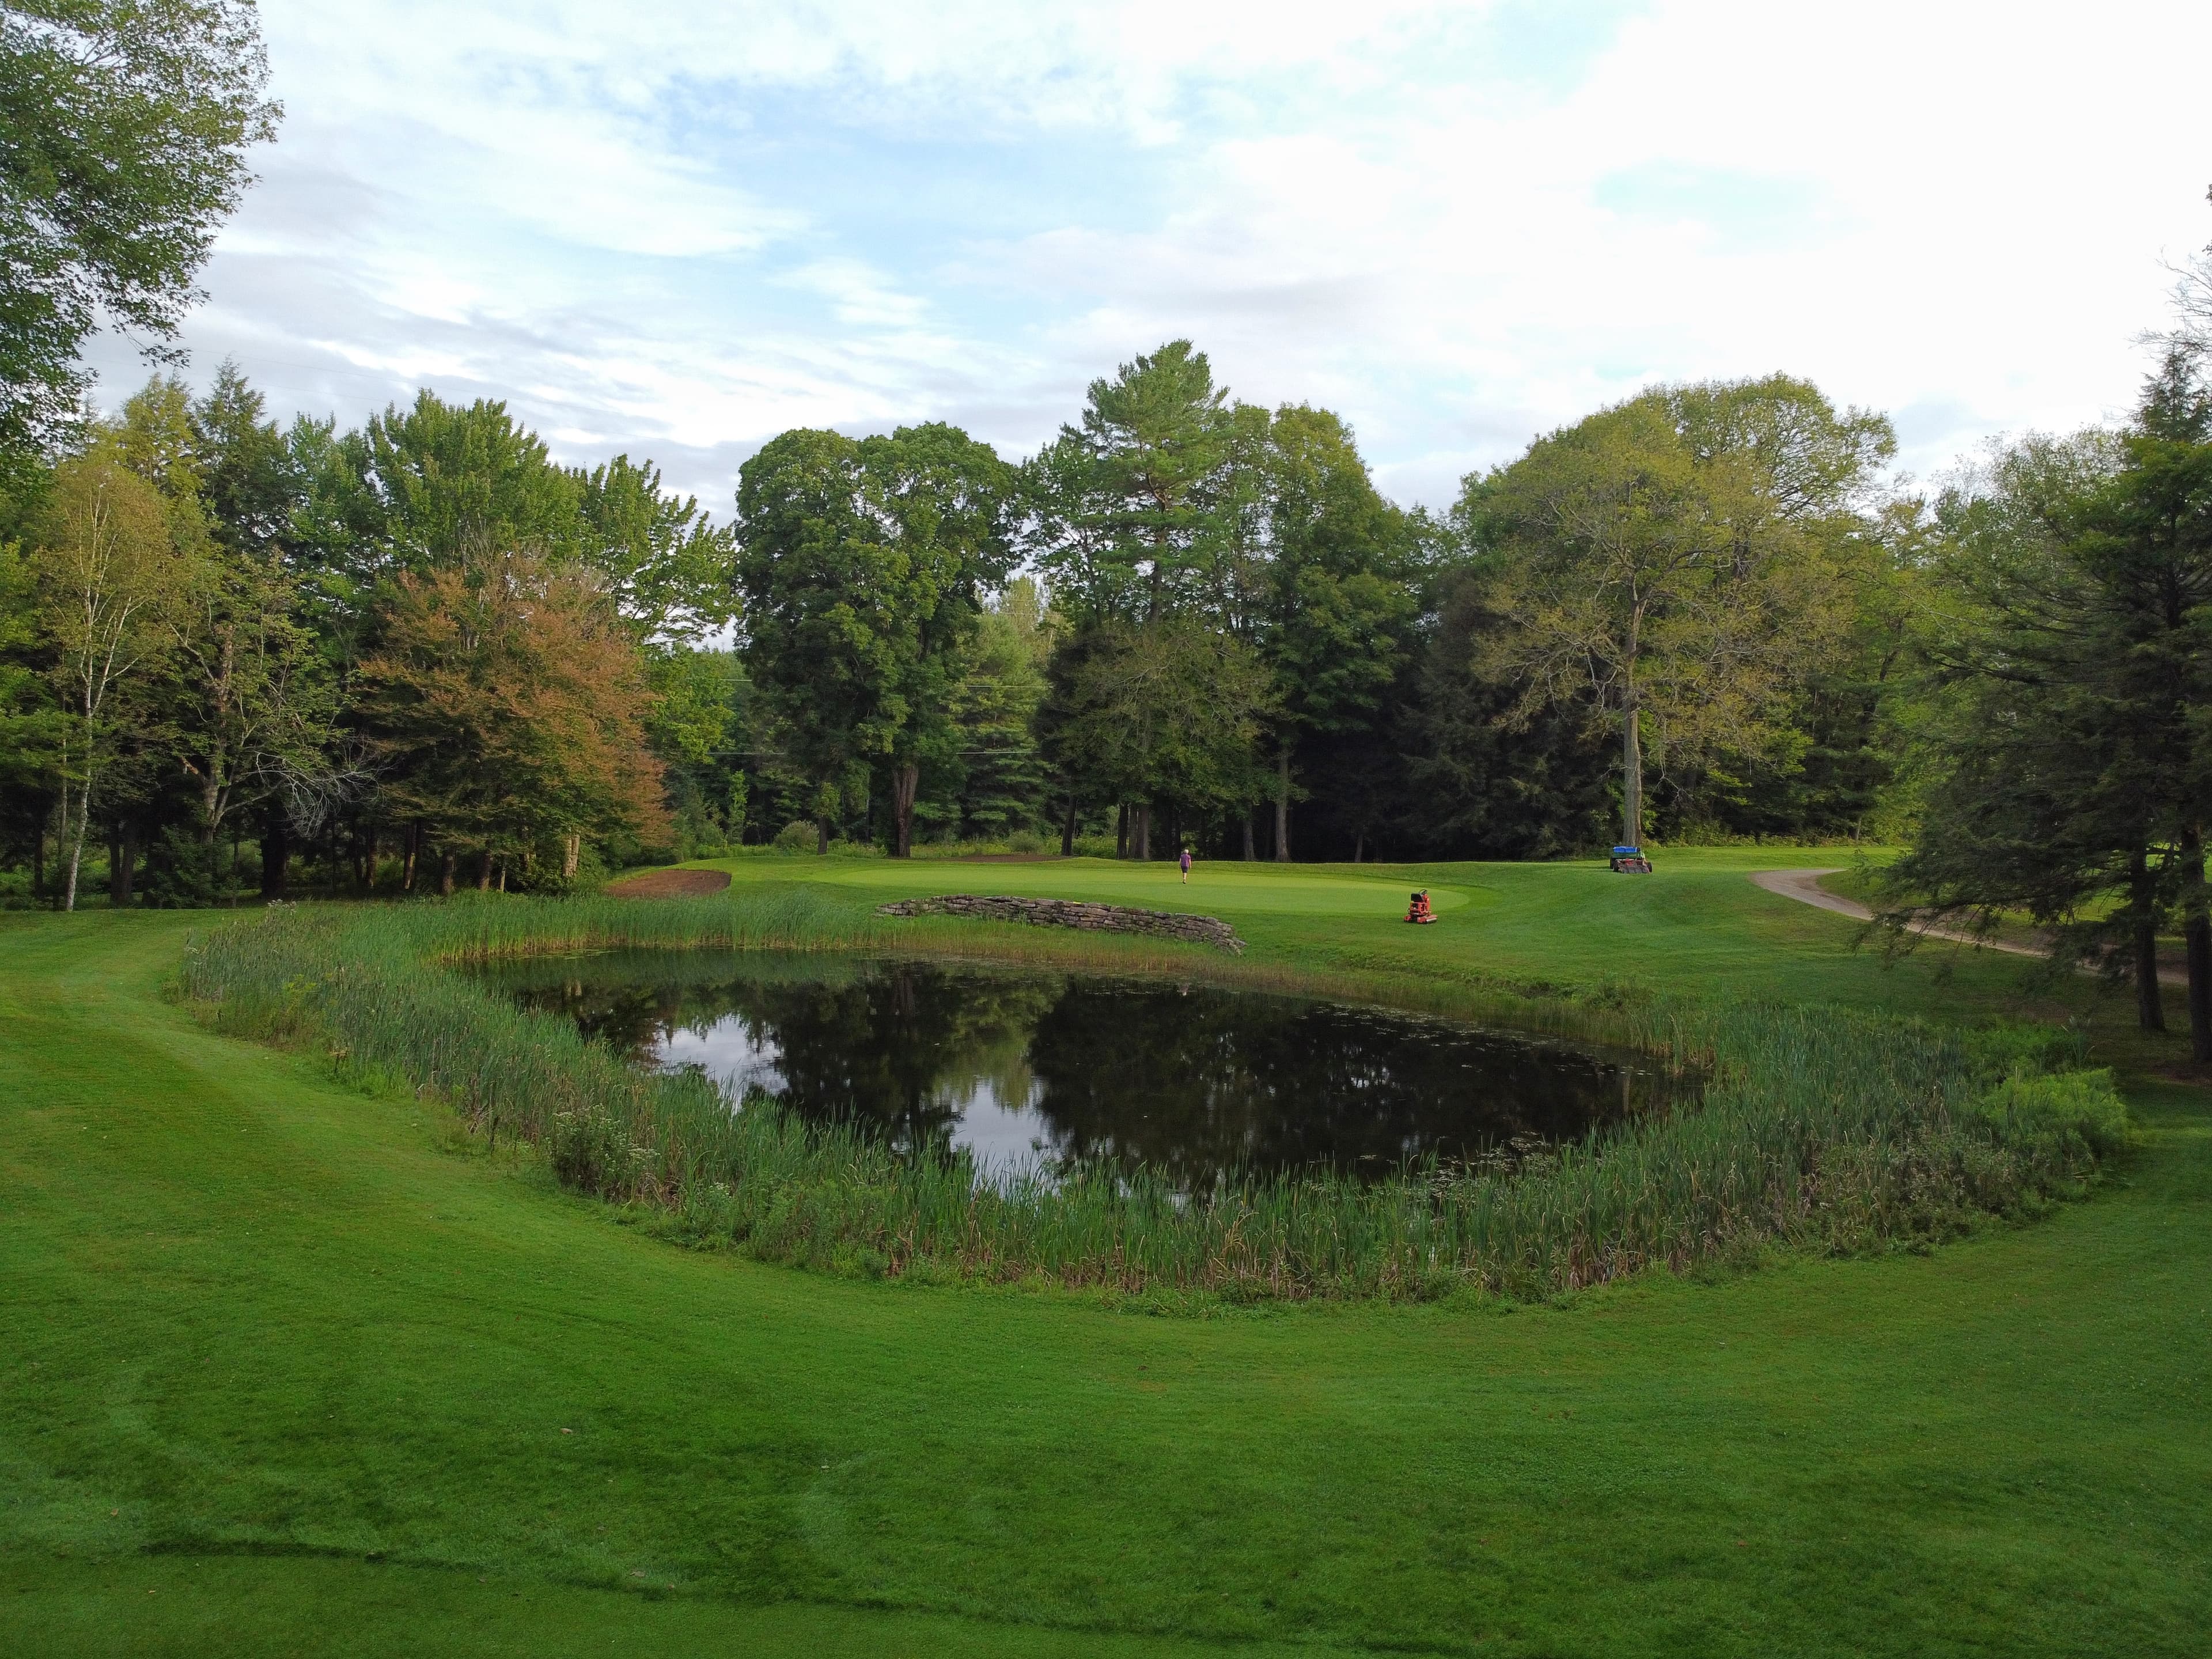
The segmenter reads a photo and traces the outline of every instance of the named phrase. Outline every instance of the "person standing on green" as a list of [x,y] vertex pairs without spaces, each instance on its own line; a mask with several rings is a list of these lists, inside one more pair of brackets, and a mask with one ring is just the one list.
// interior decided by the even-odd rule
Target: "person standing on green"
[[1187,885],[1193,862],[1192,853],[1187,845],[1182,850],[1180,856],[1180,866],[1182,884]]

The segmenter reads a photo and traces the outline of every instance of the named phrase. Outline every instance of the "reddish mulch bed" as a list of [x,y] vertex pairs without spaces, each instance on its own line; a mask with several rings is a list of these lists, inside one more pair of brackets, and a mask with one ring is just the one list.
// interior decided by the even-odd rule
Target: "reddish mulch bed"
[[651,898],[706,896],[728,889],[732,878],[727,872],[695,869],[668,869],[651,872],[610,884],[604,890],[610,895],[623,897]]

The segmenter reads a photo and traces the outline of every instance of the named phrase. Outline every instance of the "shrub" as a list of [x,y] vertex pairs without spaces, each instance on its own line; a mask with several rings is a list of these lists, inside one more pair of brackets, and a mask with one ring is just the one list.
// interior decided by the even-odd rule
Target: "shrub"
[[1992,1078],[2076,1070],[2087,1065],[2088,1046],[2083,1031],[2074,1026],[2030,1025],[2008,1023],[1974,1029],[1964,1034],[1967,1048],[1984,1076]]
[[778,852],[794,854],[815,852],[819,845],[819,834],[816,825],[805,820],[795,819],[786,825],[771,843]]
[[1014,832],[1007,837],[1006,845],[1008,851],[1015,854],[1030,854],[1043,853],[1048,849],[1045,837],[1034,830],[1021,830]]
[[2114,1089],[2109,1068],[2056,1073],[2037,1073],[2018,1067],[1996,1086],[1976,1097],[1970,1107],[1971,1115],[1998,1128],[2007,1139],[2050,1139],[2079,1145],[2102,1157],[2123,1150],[2130,1140],[2127,1106]]

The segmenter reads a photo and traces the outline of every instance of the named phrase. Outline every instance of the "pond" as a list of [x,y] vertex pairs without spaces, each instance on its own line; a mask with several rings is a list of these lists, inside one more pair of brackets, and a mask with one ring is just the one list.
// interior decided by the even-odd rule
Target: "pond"
[[1600,1123],[1671,1103],[1691,1087],[1639,1055],[1553,1043],[1444,1021],[1312,999],[1152,981],[908,960],[747,953],[638,951],[504,964],[489,975],[526,1006],[568,1013],[584,1032],[653,1067],[699,1067],[738,1099],[758,1089],[806,1118],[871,1127],[900,1149],[966,1146],[986,1169],[1142,1164],[1189,1186],[1233,1170],[1388,1172],[1409,1161],[1468,1159],[1499,1149],[1574,1139]]

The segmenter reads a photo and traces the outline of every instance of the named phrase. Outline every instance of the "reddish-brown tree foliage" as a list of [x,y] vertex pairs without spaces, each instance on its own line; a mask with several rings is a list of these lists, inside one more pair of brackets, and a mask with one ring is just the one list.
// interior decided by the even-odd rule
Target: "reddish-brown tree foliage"
[[539,869],[541,859],[573,875],[580,837],[625,833],[650,844],[668,831],[662,766],[647,750],[642,726],[649,702],[635,647],[590,574],[521,551],[507,551],[399,580],[384,618],[381,647],[361,664],[357,684],[365,725],[386,768],[387,797],[421,822],[426,838],[442,854],[447,886],[458,856],[476,855],[479,884],[489,884],[494,871]]

